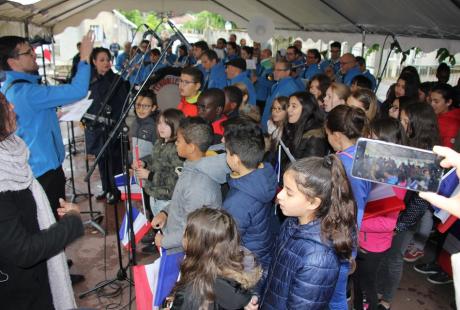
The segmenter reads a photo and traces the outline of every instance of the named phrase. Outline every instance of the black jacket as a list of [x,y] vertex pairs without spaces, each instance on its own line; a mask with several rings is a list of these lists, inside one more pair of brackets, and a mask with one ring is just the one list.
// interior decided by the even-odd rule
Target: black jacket
[[[208,310],[236,310],[243,309],[250,301],[252,297],[252,292],[241,287],[240,283],[233,280],[220,277],[216,279],[214,286],[215,301],[209,306]],[[198,310],[199,305],[192,305],[195,300],[190,296],[190,287],[188,287],[183,290],[176,292],[171,310]]]
[[[89,88],[91,92],[90,98],[93,99],[93,102],[87,111],[88,114],[97,115],[105,99],[118,77],[119,76],[110,70],[104,76],[98,75],[93,72]],[[110,117],[114,122],[118,121],[122,113],[123,105],[128,94],[129,90],[129,84],[121,78],[114,92],[107,103],[111,109],[111,113]],[[85,136],[87,148],[87,152],[90,154],[97,155],[105,141],[103,128],[103,124],[90,122],[87,126],[87,130],[85,130]],[[118,143],[113,143],[112,145],[114,149],[118,148]],[[103,112],[100,116],[105,117]]]
[[0,193],[0,308],[4,310],[26,310],[38,309],[43,310],[54,309],[48,278],[46,261],[63,250],[65,246],[84,234],[84,229],[80,217],[73,215],[66,215],[57,223],[53,225],[46,230],[40,231],[37,219],[37,211],[35,201],[30,190],[26,189],[18,191],[9,191]]

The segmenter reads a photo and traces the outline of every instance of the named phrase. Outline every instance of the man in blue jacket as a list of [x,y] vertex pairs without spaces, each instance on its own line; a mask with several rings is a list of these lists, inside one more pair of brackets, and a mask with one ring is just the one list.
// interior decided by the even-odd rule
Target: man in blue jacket
[[330,59],[327,59],[322,62],[321,61],[320,67],[321,65],[321,70],[324,72],[328,66],[332,67],[335,75],[338,75],[340,70],[340,61],[341,47],[341,43],[336,41],[330,44]]
[[222,89],[227,86],[227,78],[225,70],[225,66],[223,64],[219,59],[217,53],[213,50],[208,50],[203,52],[201,56],[201,62],[203,66],[207,73],[205,79],[202,90],[205,90],[209,88],[215,88]]
[[359,56],[358,56],[354,58],[356,59],[356,60],[360,70],[363,76],[364,76],[370,80],[372,84],[372,90],[375,90],[376,86],[376,79],[369,71],[366,67],[366,61],[363,57]]
[[75,77],[70,84],[57,86],[48,86],[39,84],[40,78],[36,61],[36,55],[33,48],[25,38],[14,36],[5,36],[0,38],[0,69],[6,71],[7,78],[1,90],[9,102],[14,104],[17,117],[17,129],[16,134],[24,140],[30,150],[29,162],[35,178],[40,182],[49,199],[53,212],[57,216],[57,209],[59,205],[59,198],[65,198],[65,184],[66,180],[62,166],[65,156],[65,152],[56,111],[57,107],[72,103],[85,97],[88,91],[90,76],[90,67],[88,63],[93,44],[92,32],[90,32],[81,40],[80,59]]
[[237,83],[241,83],[245,84],[248,90],[248,97],[249,95],[248,103],[252,105],[256,105],[256,94],[255,89],[252,83],[247,76],[246,69],[246,61],[241,58],[236,58],[226,63],[226,73],[228,81],[227,85],[233,85]]
[[305,87],[299,79],[290,77],[291,65],[288,61],[280,60],[275,64],[274,73],[274,78],[276,82],[272,87],[270,95],[266,102],[261,120],[261,125],[264,131],[267,132],[267,122],[271,116],[271,112],[272,104],[275,99],[280,96],[289,96],[294,93],[300,91],[306,91]]
[[307,65],[303,71],[300,75],[302,79],[309,81],[317,74],[322,73],[322,71],[320,67],[321,55],[317,49],[310,49],[307,51],[306,64]]
[[340,71],[342,75],[342,79],[341,82],[346,85],[350,87],[352,83],[353,78],[358,75],[362,75],[362,74],[357,63],[355,58],[353,54],[349,53],[345,53],[340,59]]

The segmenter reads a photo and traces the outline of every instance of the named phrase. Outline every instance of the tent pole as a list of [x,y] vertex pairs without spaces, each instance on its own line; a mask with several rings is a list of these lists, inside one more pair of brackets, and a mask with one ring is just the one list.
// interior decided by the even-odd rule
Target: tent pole
[[365,43],[366,36],[366,32],[364,29],[362,32],[362,43],[361,56],[364,57]]
[[24,37],[28,38],[29,36],[29,21],[30,20],[26,19],[24,21],[24,35],[25,33]]

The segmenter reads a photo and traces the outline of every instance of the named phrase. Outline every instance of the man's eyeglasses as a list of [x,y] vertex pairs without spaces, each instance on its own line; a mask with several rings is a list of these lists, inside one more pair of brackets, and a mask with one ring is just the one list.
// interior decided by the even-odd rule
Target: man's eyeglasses
[[179,84],[186,84],[184,85],[194,84],[198,82],[184,80],[180,79],[179,82]]
[[33,56],[34,52],[35,51],[31,48],[30,47],[27,51],[20,53],[17,54],[17,57],[24,55]]

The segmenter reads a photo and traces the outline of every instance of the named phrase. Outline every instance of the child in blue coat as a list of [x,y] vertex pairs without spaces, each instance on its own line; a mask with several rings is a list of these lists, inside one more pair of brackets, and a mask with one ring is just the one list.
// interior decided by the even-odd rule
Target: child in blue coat
[[254,254],[263,268],[264,274],[256,289],[256,293],[261,293],[271,259],[271,253],[273,242],[273,234],[271,229],[270,220],[274,210],[272,201],[276,193],[277,175],[270,164],[262,163],[265,147],[264,139],[260,126],[248,120],[244,126],[225,126],[226,131],[224,135],[227,158],[227,163],[232,171],[228,179],[229,191],[223,205],[224,209],[230,213],[236,221],[242,240],[242,244]]
[[353,249],[356,245],[356,224],[355,215],[356,209],[349,183],[340,159],[335,155],[330,155],[323,158],[311,157],[299,160],[293,163],[284,174],[283,179],[284,188],[277,196],[283,214],[288,217],[283,224],[275,245],[265,291],[260,304],[261,309],[327,309],[339,275],[340,259],[351,259]]

